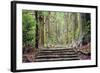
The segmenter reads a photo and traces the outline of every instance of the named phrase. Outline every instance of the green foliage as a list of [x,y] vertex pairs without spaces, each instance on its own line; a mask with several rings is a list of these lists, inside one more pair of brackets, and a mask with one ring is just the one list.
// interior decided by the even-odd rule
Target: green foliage
[[36,25],[35,17],[32,16],[32,11],[24,10],[23,9],[22,16],[22,23],[23,27],[22,25],[23,37],[23,45],[28,46],[29,45],[35,47],[35,35],[36,31],[35,33]]
[[85,25],[84,30],[85,34],[84,35],[84,41],[90,42],[91,36],[91,30],[90,21],[88,20]]
[[83,28],[85,28],[84,31],[86,34],[90,34],[90,22],[89,19],[86,23],[85,27]]

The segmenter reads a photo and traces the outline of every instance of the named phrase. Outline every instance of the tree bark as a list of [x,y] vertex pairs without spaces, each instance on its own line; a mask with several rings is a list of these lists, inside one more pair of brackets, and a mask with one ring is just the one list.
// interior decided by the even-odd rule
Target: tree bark
[[38,11],[35,11],[35,15],[36,21],[36,37],[35,42],[36,40],[35,47],[38,48],[38,38],[39,40],[38,35]]

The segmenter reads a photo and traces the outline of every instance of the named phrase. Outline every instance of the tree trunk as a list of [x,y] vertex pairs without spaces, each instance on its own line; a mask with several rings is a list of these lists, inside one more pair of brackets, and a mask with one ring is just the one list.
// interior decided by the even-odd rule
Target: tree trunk
[[38,48],[38,38],[39,40],[38,35],[38,13],[39,12],[35,11],[35,15],[36,21],[36,41],[35,39],[36,43],[35,44],[36,48]]

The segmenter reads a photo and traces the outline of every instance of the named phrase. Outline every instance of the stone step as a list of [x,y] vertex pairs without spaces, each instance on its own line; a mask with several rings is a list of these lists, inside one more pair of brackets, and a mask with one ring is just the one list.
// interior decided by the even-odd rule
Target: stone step
[[50,55],[46,55],[48,56],[37,56],[36,59],[44,58],[47,59],[53,58],[51,59],[56,58],[74,58],[78,56],[74,55],[68,55],[62,56],[64,55],[60,56],[62,55],[52,55],[54,56]]
[[73,56],[78,56],[75,54],[42,54],[44,55],[40,54],[35,57],[46,57],[44,56],[49,57],[53,57],[58,56],[62,57],[63,56],[67,56],[65,57],[70,56],[70,57]]
[[42,49],[40,50],[39,51],[37,55],[36,54],[35,62],[40,62],[53,61],[63,61],[68,60],[66,61],[71,60],[79,60],[78,56],[74,50],[72,49]]
[[56,61],[67,61],[76,60],[80,60],[77,58],[52,58],[50,59],[35,59],[35,62],[43,62]]
[[73,53],[76,52],[72,50],[70,51],[66,51],[68,50],[64,51],[39,51],[39,53],[70,53],[68,52]]
[[49,51],[48,50],[44,51],[43,50],[38,52],[44,52],[42,53],[47,52],[76,52],[73,50],[61,50]]
[[56,52],[50,53],[52,52],[43,52],[45,53],[41,52],[43,53],[39,53],[37,54],[41,56],[42,55],[75,55],[77,53],[73,52],[66,52],[60,53]]
[[38,55],[46,55],[50,54],[54,55],[58,54],[59,55],[64,55],[62,54],[68,55],[77,54],[74,52],[38,52]]
[[39,51],[60,51],[63,50],[61,51],[68,50],[74,50],[70,48],[66,49],[58,49],[54,48],[52,49],[42,49]]

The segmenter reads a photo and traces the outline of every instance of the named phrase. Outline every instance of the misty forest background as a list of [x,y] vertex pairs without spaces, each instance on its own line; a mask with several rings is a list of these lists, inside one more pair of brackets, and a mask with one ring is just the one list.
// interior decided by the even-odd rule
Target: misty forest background
[[[25,51],[25,49],[30,48],[35,49],[39,48],[37,49],[47,48],[45,49],[52,48],[76,48],[81,47],[81,48],[88,45],[89,43],[89,45],[90,46],[91,36],[91,21],[90,17],[91,18],[89,13],[84,13],[68,12],[59,12],[43,11],[37,11],[27,10],[23,10],[22,13],[22,24],[23,28],[22,26],[23,37],[22,35],[23,39],[23,51]],[[92,53],[89,51],[88,51],[88,53]],[[90,49],[90,47],[89,47],[87,48]]]

